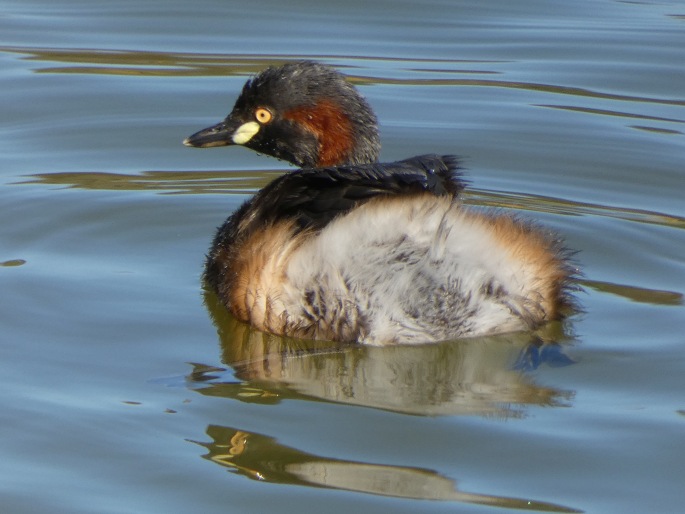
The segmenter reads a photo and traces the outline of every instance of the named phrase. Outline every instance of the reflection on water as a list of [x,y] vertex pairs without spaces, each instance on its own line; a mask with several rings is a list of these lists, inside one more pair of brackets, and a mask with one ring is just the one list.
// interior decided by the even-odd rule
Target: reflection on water
[[677,292],[661,290],[648,289],[639,287],[592,280],[583,280],[581,285],[598,291],[612,294],[626,298],[634,302],[651,304],[653,305],[674,306],[683,305],[683,294]]
[[13,259],[1,262],[0,261],[0,266],[5,267],[15,267],[24,265],[27,262],[23,259]]
[[639,119],[654,121],[670,122],[684,124],[685,120],[679,119],[656,116],[643,115],[635,113],[626,113],[618,111],[577,106],[565,105],[534,104],[535,106],[577,112],[581,112],[591,114]]
[[28,180],[18,183],[23,184],[37,183],[63,187],[91,190],[122,190],[133,191],[140,190],[174,194],[229,194],[255,192],[269,183],[284,172],[280,170],[266,170],[250,171],[246,170],[238,172],[212,171],[208,172],[196,171],[148,171],[137,174],[131,174],[104,172],[62,172],[31,175]]
[[[254,193],[284,172],[283,170],[236,170],[230,171],[147,171],[136,174],[93,172],[65,172],[33,174],[17,184],[39,184],[73,188],[97,190],[147,190],[181,194]],[[575,216],[590,215],[658,225],[674,228],[685,228],[685,218],[667,213],[630,208],[603,205],[532,194],[503,191],[493,191],[474,188],[470,188],[461,194],[465,204]]]
[[565,365],[573,362],[556,341],[563,338],[560,324],[550,326],[546,334],[531,335],[526,333],[417,346],[372,347],[360,345],[336,346],[331,343],[287,339],[258,331],[232,317],[209,291],[205,300],[220,335],[223,362],[233,369],[233,373],[225,373],[215,368],[197,368],[190,378],[192,387],[205,395],[231,398],[249,402],[272,403],[287,399],[302,399],[333,402],[381,409],[417,415],[473,414],[507,418],[525,416],[524,405],[565,406],[572,400],[574,393],[536,384],[527,372],[542,364]]
[[[263,404],[275,404],[287,399],[322,401],[387,410],[412,415],[480,415],[503,419],[524,417],[526,405],[569,406],[575,393],[536,384],[529,372],[542,365],[563,366],[574,363],[559,341],[569,338],[562,333],[563,324],[553,324],[539,334],[520,334],[414,346],[373,347],[358,345],[342,346],[324,342],[288,339],[257,331],[232,317],[211,291],[205,291],[205,303],[220,336],[223,362],[233,370],[196,364],[186,384],[201,394]],[[454,481],[430,469],[328,458],[281,445],[274,438],[230,427],[210,425],[206,430],[212,442],[195,442],[208,449],[204,458],[254,480],[337,489],[404,498],[455,501],[519,509],[561,512],[582,512],[573,508],[532,500],[458,491]]]
[[[0,52],[27,55],[26,60],[74,64],[70,66],[48,66],[37,68],[36,72],[65,74],[72,73],[162,76],[210,76],[253,75],[269,66],[291,60],[312,58],[306,55],[266,55],[204,54],[86,49],[66,49],[17,47],[0,47]],[[356,84],[383,84],[489,87],[537,91],[573,97],[582,97],[627,102],[648,103],[678,106],[685,106],[685,100],[678,98],[665,98],[623,95],[583,88],[541,83],[487,79],[443,78],[435,75],[453,74],[458,75],[463,73],[491,75],[500,73],[486,67],[503,61],[468,61],[453,59],[398,59],[392,59],[400,69],[402,61],[411,71],[426,73],[432,76],[424,78],[401,78],[361,76],[346,72],[350,81]],[[388,62],[388,57],[381,58],[335,55],[337,56],[316,55],[317,60],[342,59],[349,61],[369,61]],[[472,64],[482,64],[484,69],[474,70]],[[455,70],[454,66],[469,66],[466,70]],[[622,113],[627,117],[632,117],[631,113]],[[601,110],[593,114],[604,114]],[[682,123],[681,119],[672,121]],[[610,115],[617,115],[612,111]]]
[[178,76],[225,76],[241,74],[254,74],[267,66],[281,62],[284,58],[231,55],[230,59],[224,56],[207,54],[178,54],[162,52],[138,51],[121,51],[86,49],[67,49],[12,47],[0,47],[0,52],[23,54],[25,60],[49,63],[61,63],[61,66],[44,66],[37,69],[40,73],[79,73],[119,75]]
[[411,499],[419,499],[457,501],[508,508],[556,512],[582,512],[571,508],[534,500],[461,492],[457,490],[454,481],[431,470],[413,467],[394,466],[330,458],[311,454],[279,444],[275,439],[259,434],[222,426],[210,425],[206,430],[212,442],[195,442],[208,450],[204,458],[254,480],[285,484],[314,486]]

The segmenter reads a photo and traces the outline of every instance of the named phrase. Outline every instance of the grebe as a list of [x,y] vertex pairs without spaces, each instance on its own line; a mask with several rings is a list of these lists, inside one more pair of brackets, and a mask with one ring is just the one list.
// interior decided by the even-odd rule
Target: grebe
[[467,209],[457,198],[464,186],[455,156],[424,155],[393,163],[377,164],[380,147],[376,117],[365,99],[339,72],[323,64],[305,61],[265,69],[246,83],[230,114],[220,123],[191,135],[183,144],[197,148],[239,144],[303,167],[277,178],[240,207],[218,230],[207,259],[204,277],[233,315],[263,331],[294,337],[380,345],[427,342],[532,329],[561,317],[571,302],[570,292],[574,271],[559,238],[511,215]]

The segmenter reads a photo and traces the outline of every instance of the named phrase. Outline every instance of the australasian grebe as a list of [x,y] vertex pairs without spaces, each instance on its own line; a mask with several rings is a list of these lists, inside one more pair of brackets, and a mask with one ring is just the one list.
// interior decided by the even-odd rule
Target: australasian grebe
[[183,142],[188,146],[207,147],[238,144],[304,167],[279,177],[246,202],[219,228],[207,259],[205,278],[234,316],[262,330],[297,337],[372,344],[418,343],[531,329],[560,317],[571,301],[569,292],[574,273],[561,242],[554,235],[510,215],[466,209],[456,197],[463,188],[456,157],[428,155],[388,164],[376,164],[380,148],[376,118],[366,100],[332,67],[307,61],[267,68],[246,83],[231,113],[220,123],[192,135]]

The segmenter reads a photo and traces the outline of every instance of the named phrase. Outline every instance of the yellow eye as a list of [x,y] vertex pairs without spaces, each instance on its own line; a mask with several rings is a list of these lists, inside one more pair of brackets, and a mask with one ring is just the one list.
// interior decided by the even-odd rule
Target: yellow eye
[[272,113],[268,110],[264,108],[258,108],[255,112],[255,117],[257,121],[261,124],[265,124],[269,123],[272,119]]

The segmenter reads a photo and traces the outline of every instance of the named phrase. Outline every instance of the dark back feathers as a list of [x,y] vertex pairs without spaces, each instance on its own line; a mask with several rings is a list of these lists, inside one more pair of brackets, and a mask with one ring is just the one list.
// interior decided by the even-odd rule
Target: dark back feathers
[[447,195],[457,196],[465,185],[459,172],[457,157],[451,156],[424,155],[393,163],[346,166],[297,170],[283,176],[269,184],[235,214],[241,218],[249,213],[250,224],[252,228],[283,219],[294,219],[299,229],[321,229],[336,217],[373,198],[382,195],[408,195],[423,192],[429,192],[438,196]]

